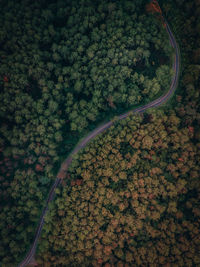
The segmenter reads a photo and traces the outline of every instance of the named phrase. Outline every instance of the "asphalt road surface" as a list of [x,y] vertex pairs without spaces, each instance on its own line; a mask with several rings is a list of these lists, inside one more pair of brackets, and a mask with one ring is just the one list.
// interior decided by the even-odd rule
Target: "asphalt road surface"
[[[46,203],[45,207],[41,215],[35,235],[35,239],[23,261],[17,267],[23,267],[27,265],[31,262],[34,257],[35,252],[38,240],[40,236],[42,228],[44,224],[44,219],[47,212],[49,203],[53,200],[55,194],[55,190],[61,181],[59,173],[63,172],[67,172],[68,167],[72,160],[72,156],[82,149],[87,144],[95,137],[102,132],[109,128],[113,123],[111,120],[103,125],[99,126],[83,139],[75,148],[72,152],[62,164],[58,173],[55,181],[50,190]],[[177,86],[178,82],[180,67],[180,58],[179,49],[173,34],[167,22],[165,20],[166,24],[166,30],[169,36],[170,42],[175,51],[173,66],[174,74],[171,83],[169,91],[164,95],[146,105],[136,108],[126,113],[119,116],[118,117],[119,120],[126,118],[130,113],[141,113],[148,109],[148,108],[157,107],[166,102],[171,97],[175,90]]]

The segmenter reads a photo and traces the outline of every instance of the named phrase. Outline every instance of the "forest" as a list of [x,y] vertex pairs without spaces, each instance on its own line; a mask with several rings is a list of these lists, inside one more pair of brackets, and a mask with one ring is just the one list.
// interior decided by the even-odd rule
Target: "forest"
[[[13,267],[18,265],[25,256],[34,238],[35,231],[50,188],[54,181],[60,165],[73,149],[80,139],[101,123],[112,119],[126,111],[150,102],[168,91],[173,73],[172,67],[174,52],[169,43],[169,37],[158,16],[147,11],[146,4],[150,1],[140,0],[118,0],[114,1],[96,0],[60,0],[56,1],[2,0],[0,4],[1,11],[0,22],[0,216],[0,266],[5,267]],[[200,266],[200,181],[199,177],[200,139],[200,103],[199,99],[200,79],[200,0],[160,0],[159,3],[180,47],[182,70],[179,85],[172,99],[159,108],[153,108],[142,114],[133,113],[125,120],[115,122],[113,126],[98,136],[82,150],[74,156],[66,177],[56,191],[56,197],[50,204],[35,257],[38,266],[104,266],[108,267],[121,266]]]

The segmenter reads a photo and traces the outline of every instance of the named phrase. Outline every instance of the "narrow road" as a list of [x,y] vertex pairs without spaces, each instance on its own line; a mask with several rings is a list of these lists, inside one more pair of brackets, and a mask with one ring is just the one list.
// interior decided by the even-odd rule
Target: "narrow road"
[[[61,173],[66,172],[72,160],[73,155],[79,151],[95,137],[102,132],[111,126],[114,122],[110,121],[105,124],[100,126],[94,130],[79,143],[72,152],[62,164],[59,170],[55,181],[50,190],[46,203],[45,207],[40,218],[36,232],[34,241],[31,247],[23,261],[17,267],[23,267],[27,265],[31,262],[34,257],[35,252],[37,244],[42,228],[44,224],[44,219],[47,212],[49,203],[53,200],[55,194],[55,190],[61,181],[60,176]],[[157,107],[166,102],[171,97],[177,86],[178,82],[180,67],[180,56],[178,46],[174,37],[167,22],[165,20],[166,26],[166,30],[169,36],[170,42],[175,51],[175,54],[173,66],[174,74],[171,83],[169,91],[164,95],[155,100],[150,103],[140,107],[134,109],[126,113],[119,116],[118,119],[120,120],[125,118],[131,113],[141,113],[148,109],[148,108]]]

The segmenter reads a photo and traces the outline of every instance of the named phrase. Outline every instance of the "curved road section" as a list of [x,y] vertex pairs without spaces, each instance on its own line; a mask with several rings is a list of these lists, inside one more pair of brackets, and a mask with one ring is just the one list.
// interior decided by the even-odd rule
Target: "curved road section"
[[[44,219],[48,209],[48,205],[53,199],[55,194],[55,190],[61,181],[60,175],[67,172],[68,167],[72,160],[72,156],[88,144],[92,139],[105,130],[110,127],[114,122],[110,121],[105,124],[100,126],[94,130],[79,143],[72,152],[62,164],[58,173],[55,181],[50,190],[46,203],[45,207],[42,212],[38,226],[35,234],[35,238],[33,243],[31,247],[23,261],[17,267],[23,267],[29,264],[33,261],[36,248],[39,237],[41,233],[42,228],[44,224]],[[167,22],[165,20],[166,26],[166,30],[169,36],[170,42],[175,51],[173,66],[174,73],[169,91],[164,95],[155,100],[150,103],[140,107],[132,110],[126,113],[119,116],[118,119],[119,120],[123,119],[129,116],[130,113],[141,113],[149,108],[156,107],[166,102],[172,95],[177,87],[180,69],[180,56],[179,49],[173,34]]]

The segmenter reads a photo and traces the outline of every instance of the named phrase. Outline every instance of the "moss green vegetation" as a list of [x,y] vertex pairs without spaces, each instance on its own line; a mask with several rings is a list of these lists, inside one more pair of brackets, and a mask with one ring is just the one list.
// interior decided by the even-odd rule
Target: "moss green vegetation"
[[145,10],[145,1],[109,1],[31,1],[27,0],[15,1],[1,1],[0,32],[0,118],[1,122],[0,133],[0,175],[1,190],[0,255],[2,264],[6,266],[13,265],[20,260],[33,239],[36,225],[47,194],[61,161],[72,149],[79,140],[83,136],[101,122],[133,106],[149,102],[168,89],[171,76],[171,63],[170,59],[173,52],[170,46],[167,34],[158,20],[151,14],[147,14]]
[[[173,52],[169,44],[167,33],[158,19],[145,11],[146,1],[112,1],[88,0],[60,1],[1,0],[0,5],[1,12],[0,21],[0,209],[0,264],[4,267],[18,265],[33,240],[34,234],[46,196],[62,159],[69,153],[82,136],[99,123],[134,106],[149,102],[169,88],[171,73],[171,56]],[[197,159],[199,155],[199,74],[200,44],[199,27],[200,8],[199,1],[172,1],[163,2],[163,7],[181,46],[183,69],[182,80],[173,111],[167,109],[160,112],[150,111],[142,117],[132,117],[116,125],[107,132],[96,138],[81,154],[77,155],[70,168],[68,177],[58,191],[57,199],[51,204],[36,257],[37,261],[44,266],[139,266],[143,265],[172,266],[198,266],[200,262],[198,254],[199,248],[199,187]]]
[[73,162],[69,172],[69,177],[57,191],[57,198],[52,204],[50,212],[45,223],[37,259],[39,263],[54,265],[79,266],[126,266],[152,266],[178,264],[175,266],[192,266],[191,263],[198,264],[200,259],[197,255],[199,248],[199,242],[198,238],[200,226],[199,218],[200,214],[197,198],[200,192],[198,185],[199,181],[199,168],[197,160],[199,153],[199,146],[194,145],[195,135],[187,125],[182,125],[180,118],[176,116],[174,111],[164,112],[152,111],[144,116],[132,116],[124,121],[118,123],[93,141]]
[[[105,133],[98,137],[75,158],[69,171],[69,178],[62,182],[64,186],[57,190],[57,199],[53,204],[42,236],[37,255],[38,262],[52,265],[64,263],[69,266],[199,266],[200,262],[199,252],[200,248],[200,189],[199,169],[200,143],[199,77],[200,71],[199,58],[200,36],[199,25],[200,5],[199,1],[168,1],[162,5],[180,41],[183,58],[183,71],[179,90],[174,100],[175,106],[172,111],[172,106],[149,111],[141,116],[133,116],[124,121],[118,122]],[[179,8],[175,10],[175,3]]]

